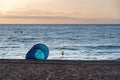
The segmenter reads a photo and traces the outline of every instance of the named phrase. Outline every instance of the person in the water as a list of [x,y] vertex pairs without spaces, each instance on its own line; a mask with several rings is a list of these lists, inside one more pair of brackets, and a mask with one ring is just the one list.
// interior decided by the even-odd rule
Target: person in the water
[[[19,31],[19,33],[23,33],[23,31]],[[18,33],[18,31],[16,31],[13,33]]]
[[61,55],[64,55],[64,51],[62,51]]

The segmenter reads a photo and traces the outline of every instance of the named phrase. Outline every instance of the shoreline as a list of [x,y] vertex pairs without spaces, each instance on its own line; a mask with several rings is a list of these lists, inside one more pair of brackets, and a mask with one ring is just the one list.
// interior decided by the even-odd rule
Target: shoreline
[[89,61],[87,60],[40,60],[16,59],[0,59],[0,79],[3,80],[1,79],[8,80],[6,79],[13,80],[20,80],[18,79],[25,80],[119,80],[120,78],[120,61],[111,60],[113,61],[108,60],[104,60],[100,61],[94,60]]

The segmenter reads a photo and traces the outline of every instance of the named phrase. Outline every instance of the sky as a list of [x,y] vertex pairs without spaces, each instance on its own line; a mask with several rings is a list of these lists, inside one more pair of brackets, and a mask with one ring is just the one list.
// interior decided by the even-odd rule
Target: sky
[[0,24],[120,24],[120,0],[0,0]]

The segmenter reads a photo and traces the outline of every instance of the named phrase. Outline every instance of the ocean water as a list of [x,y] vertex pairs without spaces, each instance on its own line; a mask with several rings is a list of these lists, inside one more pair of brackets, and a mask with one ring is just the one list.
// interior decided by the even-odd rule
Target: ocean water
[[[25,59],[25,56],[32,46],[39,43],[42,43],[48,46],[50,53],[48,59],[59,60],[113,60],[120,59],[120,24],[75,24],[71,25],[73,24],[66,25],[68,24],[63,25],[59,24],[25,24],[1,24],[0,27],[0,59]],[[64,55],[61,55],[61,52],[64,51]]]

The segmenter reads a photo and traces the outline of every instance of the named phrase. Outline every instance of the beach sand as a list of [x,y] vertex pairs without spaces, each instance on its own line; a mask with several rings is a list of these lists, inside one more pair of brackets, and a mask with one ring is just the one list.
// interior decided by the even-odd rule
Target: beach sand
[[10,59],[0,59],[0,80],[120,80],[120,61],[85,61],[77,60],[79,61],[69,60],[23,60],[18,59],[14,60]]

